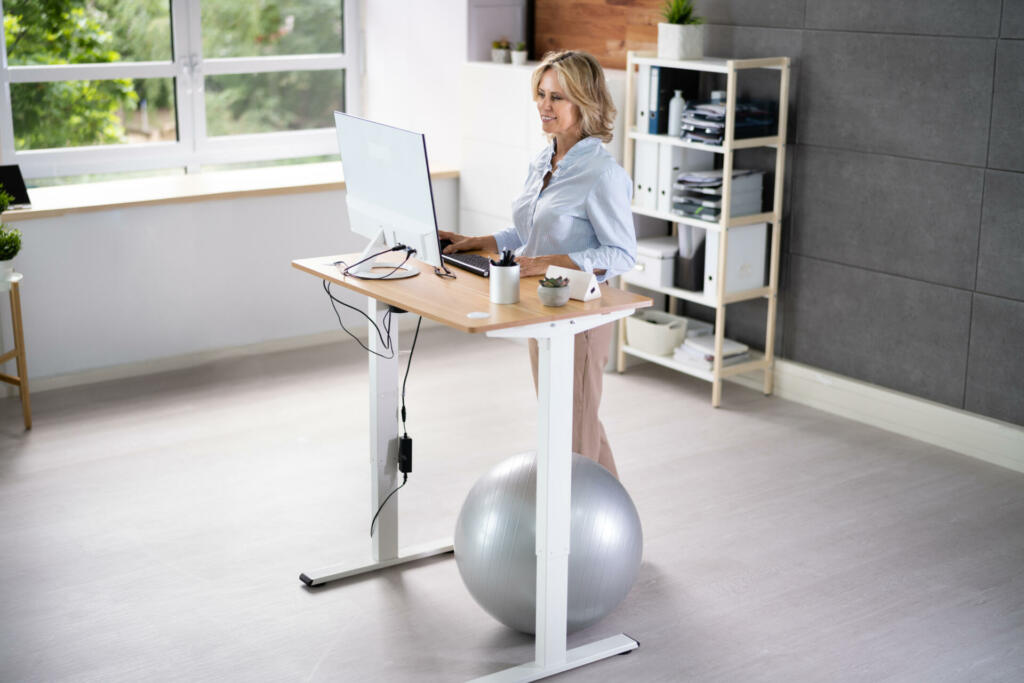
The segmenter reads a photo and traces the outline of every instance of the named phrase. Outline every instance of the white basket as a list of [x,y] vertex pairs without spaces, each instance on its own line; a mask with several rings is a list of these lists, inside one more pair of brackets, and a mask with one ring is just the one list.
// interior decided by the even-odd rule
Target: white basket
[[627,344],[639,350],[656,355],[669,355],[686,339],[687,325],[686,318],[658,311],[641,311],[625,319]]

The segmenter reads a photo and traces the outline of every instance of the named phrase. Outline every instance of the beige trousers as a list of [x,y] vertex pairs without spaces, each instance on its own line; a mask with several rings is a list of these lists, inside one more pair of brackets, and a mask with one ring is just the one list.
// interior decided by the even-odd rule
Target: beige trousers
[[[610,343],[615,323],[609,323],[575,335],[574,346],[572,450],[602,465],[618,478],[617,471],[609,442],[598,416],[598,412],[602,390],[603,371],[610,355]],[[535,391],[538,383],[538,349],[536,340],[529,339],[529,350]]]

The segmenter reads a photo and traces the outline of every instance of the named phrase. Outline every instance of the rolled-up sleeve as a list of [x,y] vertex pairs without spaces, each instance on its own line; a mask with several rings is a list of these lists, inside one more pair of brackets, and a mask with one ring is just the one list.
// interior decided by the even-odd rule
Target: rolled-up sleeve
[[493,234],[497,247],[499,253],[503,251],[515,251],[524,245],[524,242],[516,227],[511,227]]
[[602,174],[588,193],[584,207],[600,246],[572,252],[567,255],[584,271],[593,272],[596,268],[607,271],[597,279],[602,281],[631,270],[636,261],[636,237],[631,207],[632,183],[622,167],[614,165]]

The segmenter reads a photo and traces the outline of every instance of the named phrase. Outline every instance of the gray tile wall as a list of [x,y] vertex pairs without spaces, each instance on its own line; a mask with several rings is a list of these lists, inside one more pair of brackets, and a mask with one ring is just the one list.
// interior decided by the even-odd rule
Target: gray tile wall
[[[786,199],[777,348],[783,357],[1005,421],[1024,425],[1024,0],[858,0],[697,0],[697,10],[708,19],[707,55],[747,57],[787,55],[793,58]],[[727,333],[749,341],[764,338],[764,305],[729,306]]]

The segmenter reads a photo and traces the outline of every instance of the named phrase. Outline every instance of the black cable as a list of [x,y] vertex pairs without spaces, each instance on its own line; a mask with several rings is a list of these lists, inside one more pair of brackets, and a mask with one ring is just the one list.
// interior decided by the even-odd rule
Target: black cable
[[[405,258],[390,271],[384,275],[368,279],[387,279],[404,266],[417,250],[400,245],[386,251],[397,251],[405,248],[406,254]],[[350,266],[347,266],[343,272],[343,275],[347,276],[360,277],[357,275],[351,275],[349,272],[350,269],[366,261],[370,256]],[[377,267],[387,267],[385,266],[374,266]],[[338,263],[344,263],[340,261]]]
[[412,359],[415,349],[422,320],[422,315],[418,319],[413,341],[410,350],[409,356],[407,360],[407,365],[403,380],[401,394],[401,417],[403,429],[403,436],[408,437],[406,426],[406,411],[405,402],[406,384],[408,377]]
[[373,537],[373,528],[376,520],[383,508],[391,497],[403,487],[404,487],[407,481],[407,474],[403,474],[403,483],[400,485],[389,494],[381,504],[371,521],[370,530],[370,536]]
[[[422,315],[418,319],[413,341],[411,346],[406,368],[403,379],[401,394],[401,417],[403,429],[403,439],[408,439],[406,424],[405,392],[412,359],[415,349],[422,320]],[[370,530],[370,536],[373,537],[373,527],[378,516],[390,498],[399,490],[407,484],[408,472],[403,472],[403,480],[402,484],[390,493],[381,504],[375,514],[371,521]],[[410,459],[411,457],[411,443],[410,445]]]
[[[411,255],[415,250],[400,244],[394,247],[388,248],[365,257],[353,264],[349,265],[342,260],[337,261],[332,264],[336,266],[342,265],[346,266],[341,273],[345,276],[359,277],[351,274],[349,271],[353,268],[387,253],[403,250],[406,250],[406,259],[383,278],[387,278],[399,268],[406,263]],[[377,280],[382,278],[373,278]]]
[[434,274],[439,277],[449,279],[456,279],[456,274],[452,271],[447,268],[447,267],[442,260],[442,266],[439,268],[434,266]]
[[[345,302],[335,297],[330,290],[330,282],[323,279],[323,287],[328,296],[341,328],[365,350],[381,358],[388,359],[394,358],[394,353],[391,341],[391,307],[387,310],[382,321],[384,330],[387,335],[386,339],[375,321],[370,316],[360,309]],[[359,313],[373,326],[384,349],[390,351],[390,356],[372,350],[350,331],[345,326],[337,308],[336,303],[344,306]]]
[[[341,328],[365,350],[382,358],[389,359],[394,358],[394,349],[391,338],[391,319],[392,309],[390,306],[381,320],[388,338],[383,337],[380,329],[374,320],[362,310],[339,299],[332,294],[329,281],[323,280],[323,287],[328,296]],[[391,352],[389,356],[374,351],[364,344],[350,331],[345,326],[336,305],[337,303],[356,311],[369,321],[374,327],[383,347]],[[403,379],[401,395],[401,415],[403,430],[403,439],[408,439],[406,423],[405,391],[412,360],[415,349],[422,320],[422,315],[418,319]],[[349,270],[367,261],[388,252],[406,249],[406,258],[380,279],[385,279],[398,270],[410,259],[415,250],[404,246],[399,246],[367,257],[351,265],[339,260],[334,263],[335,266],[345,266],[341,273],[345,276],[350,276]],[[376,520],[386,504],[408,481],[408,472],[403,472],[403,482],[386,496],[371,520],[370,531],[371,539]],[[440,277],[456,277],[442,264],[443,273],[436,266],[433,271]]]

